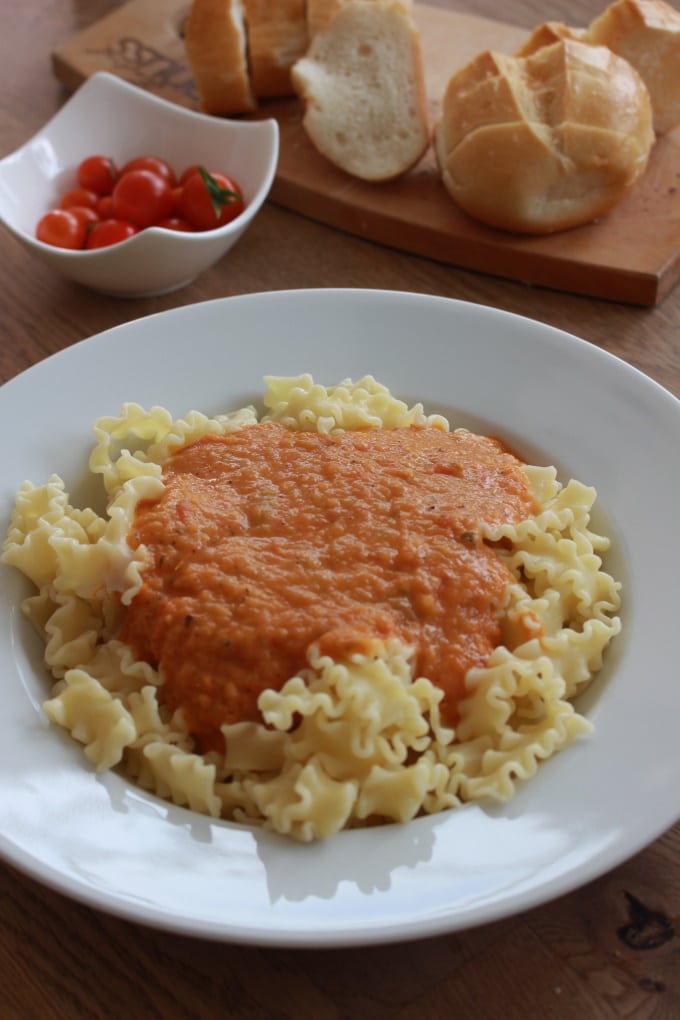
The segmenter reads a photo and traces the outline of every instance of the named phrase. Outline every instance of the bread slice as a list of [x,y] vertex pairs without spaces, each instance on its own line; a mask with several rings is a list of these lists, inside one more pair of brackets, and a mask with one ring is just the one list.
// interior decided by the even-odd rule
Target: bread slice
[[[320,32],[326,29],[339,9],[350,0],[307,0],[306,6],[307,12],[308,33],[310,40]],[[401,0],[401,5],[410,11],[412,4],[412,0]]]
[[292,69],[293,85],[305,104],[304,126],[315,147],[335,165],[352,175],[371,182],[386,181],[400,176],[419,160],[429,145],[429,132],[421,48],[419,35],[408,11],[401,3],[377,0],[349,0],[334,16],[328,28],[313,39],[308,53]]
[[292,95],[294,91],[290,73],[292,65],[307,51],[308,43],[306,0],[244,0],[250,71],[253,92],[258,99]]
[[523,59],[486,51],[452,77],[443,99],[442,115],[435,128],[435,151],[445,187],[460,207],[482,223],[509,231],[542,235],[589,222],[599,217],[620,201],[645,171],[654,139],[650,98],[644,83],[630,64],[607,48],[564,39]]
[[591,23],[587,31],[587,40],[594,44],[607,46],[634,66],[647,86],[651,99],[654,116],[654,128],[659,133],[663,133],[680,124],[680,12],[660,0],[617,0]]
[[185,51],[199,93],[202,109],[207,113],[226,116],[255,110],[256,101],[250,82],[247,54],[247,43],[242,0],[193,0],[185,26]]
[[308,29],[308,35],[311,41],[318,34],[326,29],[337,12],[344,4],[348,0],[307,0],[306,9],[306,13]]

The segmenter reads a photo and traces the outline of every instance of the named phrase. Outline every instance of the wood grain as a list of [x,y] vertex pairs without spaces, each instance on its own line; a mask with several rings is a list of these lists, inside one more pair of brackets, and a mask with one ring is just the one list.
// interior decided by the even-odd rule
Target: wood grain
[[[675,1020],[680,1014],[680,823],[625,864],[580,890],[499,923],[436,939],[362,950],[306,951],[264,950],[217,944],[156,931],[95,912],[0,864],[0,1020],[276,1020],[568,1020]],[[521,314],[572,332],[624,359],[680,397],[680,292],[677,287],[656,307],[644,308],[536,287],[454,267],[375,244],[269,203],[234,251],[183,291],[163,297],[131,301],[103,298],[68,283],[36,263],[9,235],[2,235],[0,326],[0,383],[43,358],[108,327],[183,304],[260,290],[336,286],[407,290],[467,300]],[[115,0],[23,0],[4,23],[0,77],[0,155],[14,150],[58,109],[68,93],[51,72],[50,53],[118,7]],[[584,24],[601,10],[596,0],[505,0],[504,20],[528,28],[549,16]],[[496,0],[440,0],[447,9],[493,18],[500,8]],[[64,399],[78,400],[78,381]],[[553,387],[559,400],[559,380],[539,380]]]
[[[452,201],[442,186],[432,146],[414,170],[391,184],[376,185],[360,181],[339,170],[316,151],[303,128],[301,102],[291,99],[262,103],[258,116],[276,118],[281,128],[280,160],[271,196],[279,205],[368,239],[444,262],[538,285],[642,305],[655,305],[673,288],[680,276],[680,129],[656,140],[647,172],[630,194],[600,221],[547,237],[525,237],[491,229],[467,217]],[[109,70],[172,101],[198,108],[198,102],[180,38],[187,0],[131,0],[120,9],[64,43],[53,52],[54,72],[71,89],[97,70]],[[432,125],[439,117],[440,98],[452,73],[486,48],[512,53],[526,37],[525,29],[496,20],[463,14],[417,2],[413,13],[421,35]]]

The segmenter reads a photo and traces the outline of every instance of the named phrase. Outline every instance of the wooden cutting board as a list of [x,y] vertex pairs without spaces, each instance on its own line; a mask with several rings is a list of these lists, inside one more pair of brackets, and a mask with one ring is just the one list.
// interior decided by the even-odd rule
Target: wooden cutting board
[[[657,140],[646,174],[631,193],[602,221],[547,237],[524,237],[486,228],[459,211],[440,183],[432,148],[409,174],[390,184],[372,185],[351,177],[331,165],[311,145],[302,126],[302,108],[297,98],[263,102],[256,116],[277,118],[281,141],[279,166],[270,197],[276,204],[373,241],[461,267],[545,287],[645,306],[657,304],[680,279],[680,128]],[[132,0],[52,52],[54,73],[67,88],[74,90],[91,74],[105,69],[180,105],[198,108],[198,98],[185,55],[182,32],[189,5],[188,0]],[[432,122],[436,120],[440,98],[452,73],[485,48],[512,53],[526,36],[526,31],[503,23],[454,13],[417,2],[413,13],[421,33]]]

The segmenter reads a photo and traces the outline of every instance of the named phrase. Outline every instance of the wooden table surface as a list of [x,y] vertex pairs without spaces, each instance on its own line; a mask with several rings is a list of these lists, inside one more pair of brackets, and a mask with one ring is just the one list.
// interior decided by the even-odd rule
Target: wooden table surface
[[[588,886],[541,907],[488,926],[448,936],[383,947],[316,951],[263,949],[220,944],[154,931],[88,909],[0,864],[0,1020],[36,1018],[276,1018],[282,1020],[493,1018],[676,1018],[680,1010],[680,824],[635,857]],[[0,264],[0,384],[50,354],[93,334],[140,316],[208,298],[263,290],[330,286],[383,288],[449,296],[509,310],[563,328],[625,359],[680,397],[680,286],[653,310],[621,305],[527,287],[410,256],[334,231],[269,203],[229,259],[175,295],[134,301],[105,298],[75,287],[38,264],[4,231]],[[50,50],[117,6],[114,0],[23,0],[4,21],[0,45],[0,157],[18,147],[58,109],[66,95],[51,73]],[[531,28],[546,17],[586,24],[602,7],[596,0],[507,0],[500,11],[494,0],[448,0],[449,7]]]

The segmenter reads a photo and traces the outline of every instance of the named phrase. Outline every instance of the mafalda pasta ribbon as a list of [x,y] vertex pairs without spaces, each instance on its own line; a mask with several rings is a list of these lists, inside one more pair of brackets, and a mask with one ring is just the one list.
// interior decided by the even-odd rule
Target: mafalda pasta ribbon
[[[405,403],[370,376],[327,388],[304,376],[267,378],[262,417],[252,406],[211,418],[195,410],[176,421],[165,408],[124,404],[119,416],[98,419],[89,469],[100,477],[109,502],[105,516],[73,507],[57,474],[40,487],[25,482],[18,494],[1,559],[25,573],[36,589],[22,607],[45,641],[45,662],[55,681],[44,709],[52,722],[68,729],[96,770],[117,768],[148,792],[216,818],[264,826],[303,842],[326,838],[343,829],[411,819],[477,800],[505,801],[549,757],[592,730],[573,702],[600,669],[608,645],[619,630],[620,586],[601,566],[609,540],[590,529],[595,490],[576,481],[561,485],[553,468],[523,465],[495,441],[450,429],[446,419]],[[142,542],[144,514],[153,512],[169,501],[179,532]],[[282,443],[281,462],[293,459],[293,476],[275,474],[274,455],[263,474],[246,441]],[[209,636],[214,671],[202,661],[203,600],[214,608]],[[312,620],[294,655],[289,648],[298,613]],[[296,516],[318,535],[314,545],[296,546]],[[203,505],[219,486],[222,518],[216,526]],[[184,644],[192,650],[193,672],[174,677]],[[299,573],[275,584],[282,565],[303,559]],[[213,562],[225,541],[230,558],[222,575]],[[214,478],[213,447],[230,458]],[[493,459],[492,474],[478,474],[477,455]],[[196,570],[206,590],[197,596],[189,583]],[[131,622],[137,617],[148,631],[148,648]],[[274,596],[283,598],[280,618],[270,619]],[[346,582],[323,601],[323,584],[337,585]],[[248,675],[248,662],[256,662],[261,675]],[[503,500],[512,497],[514,510],[506,515]],[[485,517],[468,508],[490,505]],[[496,586],[486,598],[489,577]]]

